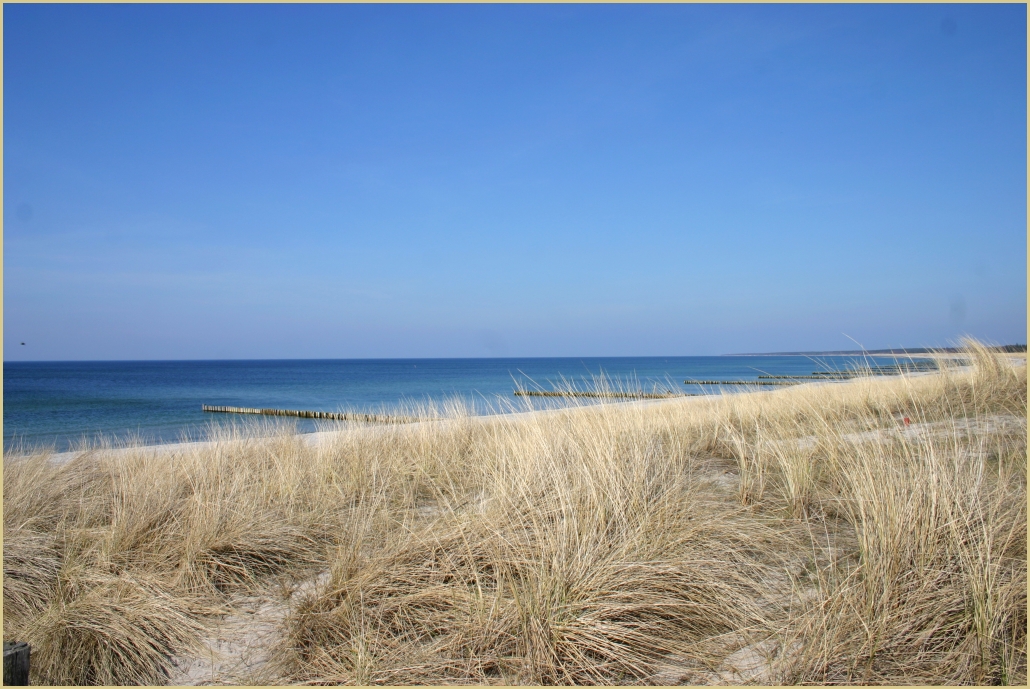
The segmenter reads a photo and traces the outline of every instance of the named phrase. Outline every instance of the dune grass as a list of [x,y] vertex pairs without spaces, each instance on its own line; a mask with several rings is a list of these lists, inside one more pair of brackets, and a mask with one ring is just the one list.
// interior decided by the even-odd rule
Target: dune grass
[[281,601],[281,629],[260,679],[276,683],[421,684],[800,683],[977,684],[1026,683],[1026,367],[969,342],[970,369],[925,375],[870,379],[718,397],[584,405],[543,413],[477,418],[452,405],[447,420],[404,426],[351,428],[311,444],[289,432],[227,430],[212,443],[169,450],[98,448],[60,465],[45,451],[4,458],[4,638],[32,643],[32,682],[55,684],[159,684],[177,676],[177,663],[201,653],[211,626],[247,596],[262,595]]

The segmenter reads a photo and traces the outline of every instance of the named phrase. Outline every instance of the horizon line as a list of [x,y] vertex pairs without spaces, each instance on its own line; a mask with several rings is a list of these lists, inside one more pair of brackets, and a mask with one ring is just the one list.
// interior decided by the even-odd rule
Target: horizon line
[[[709,355],[675,354],[661,355],[622,355],[508,356],[394,357],[354,357],[238,358],[148,359],[55,359],[33,360],[3,360],[3,364],[26,363],[107,363],[130,362],[184,362],[265,361],[392,361],[437,360],[541,359],[656,358],[676,358],[714,356],[806,356],[861,355],[929,354],[935,352],[958,353],[964,350],[959,347],[944,347],[940,348],[920,347],[909,347],[868,350],[827,350],[805,351],[728,353]],[[1026,352],[1026,344],[990,345],[990,349],[1006,352]]]

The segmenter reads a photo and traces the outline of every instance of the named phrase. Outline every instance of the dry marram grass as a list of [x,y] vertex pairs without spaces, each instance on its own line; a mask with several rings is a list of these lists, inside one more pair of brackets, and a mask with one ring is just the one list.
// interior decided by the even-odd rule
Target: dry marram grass
[[[971,367],[928,375],[871,379],[722,397],[584,406],[544,413],[478,418],[451,407],[447,419],[402,427],[353,427],[311,444],[288,431],[226,432],[214,442],[167,451],[94,449],[62,464],[43,451],[4,458],[4,636],[33,644],[32,681],[59,684],[234,682],[385,684],[802,683],[1015,683],[1026,682],[1026,368],[970,342]],[[266,629],[258,659],[230,665],[206,660],[214,647],[233,648],[226,623],[257,599]]]

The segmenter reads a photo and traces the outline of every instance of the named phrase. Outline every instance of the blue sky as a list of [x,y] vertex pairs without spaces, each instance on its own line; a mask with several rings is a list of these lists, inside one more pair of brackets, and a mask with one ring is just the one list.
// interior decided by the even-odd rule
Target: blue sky
[[658,5],[654,6],[4,5],[4,360],[684,355],[855,348],[947,345],[964,333],[1004,343],[1026,341],[1026,7],[1022,5]]

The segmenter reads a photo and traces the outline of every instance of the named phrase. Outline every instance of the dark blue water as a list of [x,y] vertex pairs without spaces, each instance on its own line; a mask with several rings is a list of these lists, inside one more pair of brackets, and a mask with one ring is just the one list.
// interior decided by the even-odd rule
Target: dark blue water
[[[3,427],[5,450],[15,443],[29,446],[50,445],[61,451],[102,435],[117,442],[134,435],[149,443],[176,442],[185,436],[202,437],[211,425],[240,416],[202,413],[201,404],[327,411],[400,411],[408,403],[459,397],[474,405],[478,414],[498,408],[497,399],[513,402],[515,385],[551,389],[565,379],[587,389],[600,373],[624,388],[661,389],[671,386],[679,392],[700,392],[696,386],[683,386],[684,379],[755,380],[759,374],[806,374],[816,370],[852,368],[863,361],[854,357],[828,356],[815,359],[797,356],[721,356],[701,357],[324,360],[144,361],[116,362],[4,362]],[[296,420],[300,431],[315,430],[315,421]],[[532,401],[538,408],[555,402],[538,398]]]

